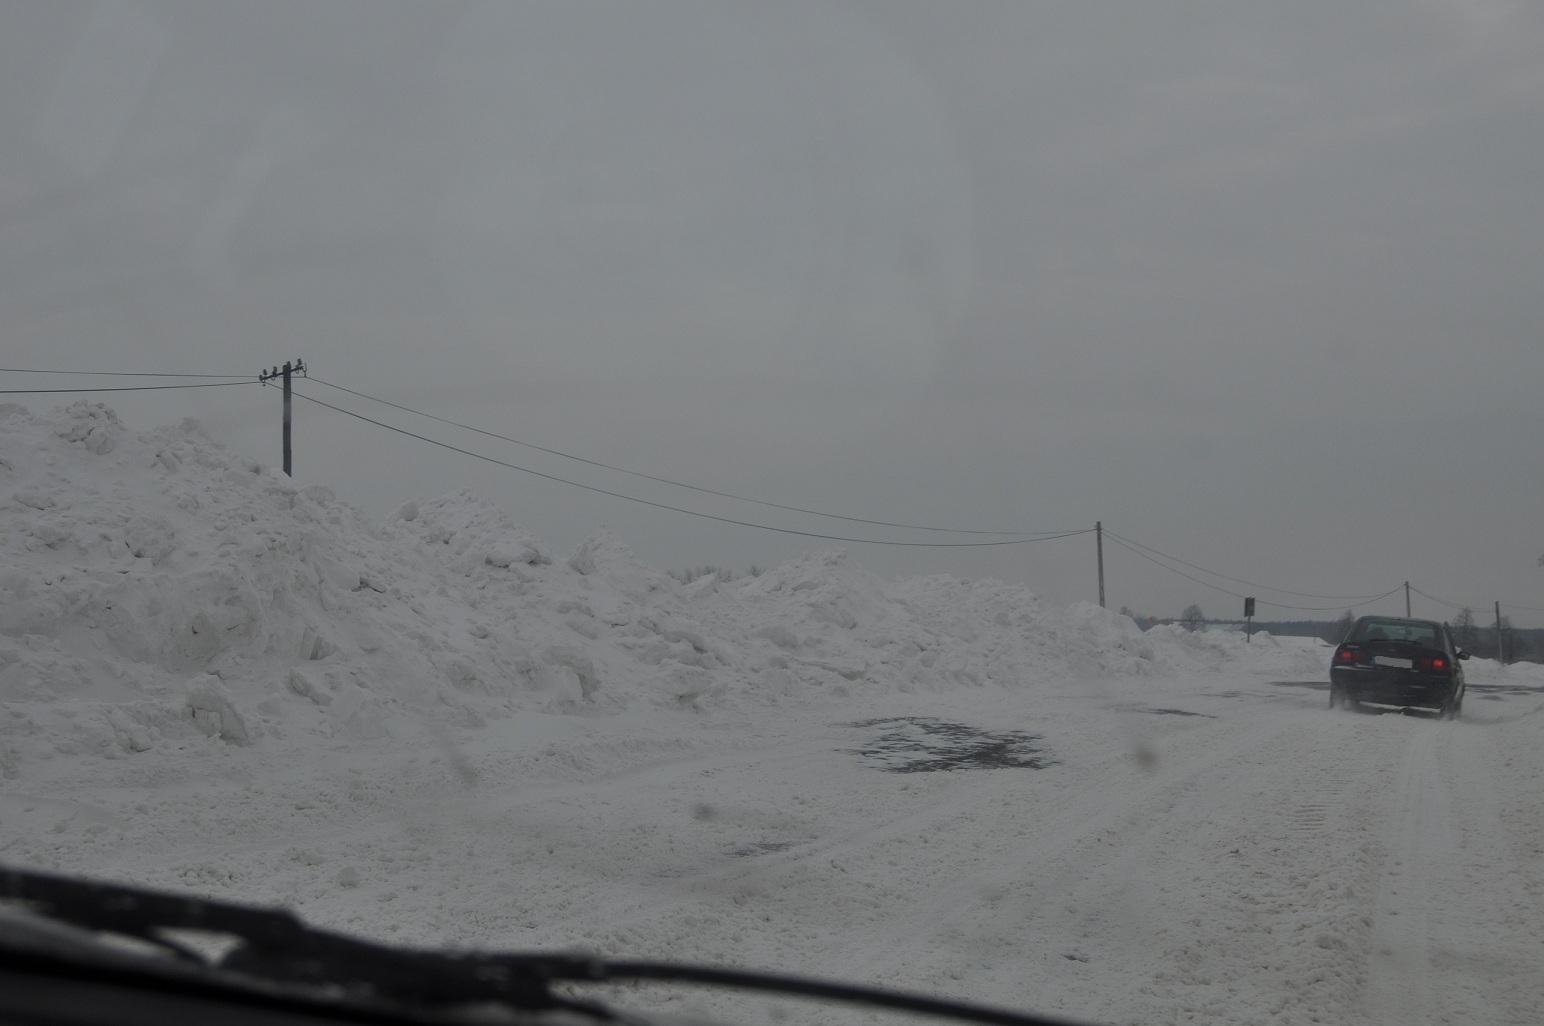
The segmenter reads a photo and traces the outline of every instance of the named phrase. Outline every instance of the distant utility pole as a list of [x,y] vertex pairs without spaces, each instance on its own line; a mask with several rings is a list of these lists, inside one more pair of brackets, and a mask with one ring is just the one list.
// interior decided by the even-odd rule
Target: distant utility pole
[[1099,603],[1102,609],[1106,606],[1104,570],[1102,539],[1102,521],[1096,521],[1096,545],[1098,572],[1098,585]]
[[1406,618],[1410,618],[1411,614],[1410,585],[1408,581],[1404,583],[1406,611]]
[[1500,664],[1505,665],[1506,661],[1504,647],[1504,637],[1500,610],[1499,601],[1495,601],[1495,605],[1497,652],[1497,659]]
[[291,443],[292,399],[291,382],[292,374],[306,375],[306,368],[302,360],[296,360],[260,373],[259,382],[266,383],[282,376],[283,398],[282,448],[283,460],[283,469],[286,476],[292,476],[292,447]]

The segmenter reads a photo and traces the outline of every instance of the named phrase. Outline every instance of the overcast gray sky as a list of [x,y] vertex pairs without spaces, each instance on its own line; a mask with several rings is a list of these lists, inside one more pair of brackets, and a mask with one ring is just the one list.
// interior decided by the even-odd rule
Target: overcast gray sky
[[[1260,607],[1262,617],[1332,617],[1352,597],[1402,587],[1544,624],[1544,105],[1544,5],[1488,0],[1369,2],[778,2],[258,2],[3,0],[0,4],[0,337],[6,368],[250,374],[298,356],[318,379],[583,458],[738,495],[871,520],[1007,531],[1107,528],[1248,585],[1183,570],[1223,589],[1329,614]],[[295,472],[382,518],[402,502],[465,487],[504,506],[561,552],[604,525],[658,567],[769,565],[824,543],[629,503],[452,453],[297,400]],[[816,533],[922,541],[980,540],[823,519],[677,489],[458,431],[311,382],[303,394],[543,473],[707,514]],[[987,548],[844,547],[884,576],[938,572],[1025,582],[1055,602],[1097,598],[1093,536]],[[279,462],[279,394],[255,387],[102,396],[140,429],[196,415],[236,452]],[[1237,615],[1238,599],[1168,572],[1107,540],[1108,604],[1168,616],[1194,601],[1211,615]],[[0,388],[79,387],[82,381],[5,373]],[[1417,594],[1418,616],[1455,612]],[[1365,611],[1402,612],[1402,593]]]

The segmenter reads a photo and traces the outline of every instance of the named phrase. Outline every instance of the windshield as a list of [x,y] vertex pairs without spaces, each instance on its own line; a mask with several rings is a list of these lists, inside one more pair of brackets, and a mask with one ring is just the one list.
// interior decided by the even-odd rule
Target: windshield
[[[1544,1008],[1541,776],[1544,370],[1544,5],[1465,0],[1404,4],[936,0],[446,0],[0,0],[0,862],[290,910],[319,927],[389,945],[598,953],[818,976],[1096,1022],[1520,1022]],[[619,1008],[738,1022],[868,1020],[868,1012],[648,985],[607,991]],[[1433,645],[1445,629],[1470,658],[1336,646],[1363,616],[1363,631]]]
[[1405,621],[1368,619],[1359,622],[1347,640],[1355,641],[1385,640],[1407,642],[1437,648],[1439,641],[1439,630],[1437,625]]

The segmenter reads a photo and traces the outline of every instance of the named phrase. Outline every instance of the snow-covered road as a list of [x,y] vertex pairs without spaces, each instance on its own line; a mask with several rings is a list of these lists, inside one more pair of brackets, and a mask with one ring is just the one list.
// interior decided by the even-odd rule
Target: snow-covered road
[[[1327,711],[1322,686],[1222,673],[1170,679],[1064,682],[1031,699],[992,689],[862,703],[792,702],[721,716],[649,711],[602,719],[559,717],[507,721],[461,740],[395,750],[363,746],[332,761],[326,774],[266,765],[272,754],[226,747],[208,775],[126,779],[113,789],[77,780],[77,795],[4,793],[5,858],[295,906],[315,922],[403,942],[521,949],[563,947],[634,957],[707,961],[875,983],[1101,1022],[1525,1023],[1544,1006],[1544,875],[1538,685],[1473,687],[1465,721]],[[761,1022],[763,1003],[753,998],[624,994],[623,1002]],[[1006,751],[1048,766],[896,771],[932,751],[960,762],[1001,756]]]

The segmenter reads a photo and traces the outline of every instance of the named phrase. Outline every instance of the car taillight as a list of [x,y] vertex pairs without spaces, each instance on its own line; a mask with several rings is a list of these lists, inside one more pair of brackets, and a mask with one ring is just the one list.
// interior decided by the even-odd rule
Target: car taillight
[[1351,648],[1342,648],[1336,652],[1336,661],[1343,663],[1349,663],[1357,661],[1360,655],[1359,650]]
[[1446,672],[1449,667],[1449,663],[1445,656],[1434,656],[1432,657],[1423,657],[1418,662],[1419,668],[1427,672]]

